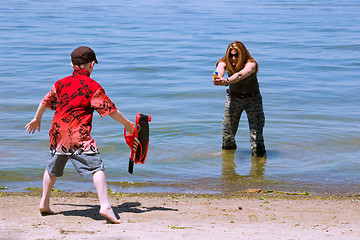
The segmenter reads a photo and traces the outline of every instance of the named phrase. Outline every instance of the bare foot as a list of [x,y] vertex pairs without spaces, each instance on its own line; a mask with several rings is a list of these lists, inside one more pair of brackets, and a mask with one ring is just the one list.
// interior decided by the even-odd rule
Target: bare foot
[[52,209],[39,208],[40,212],[40,213],[42,216],[53,215],[56,213],[51,210]]
[[118,219],[117,219],[111,207],[109,208],[101,208],[99,213],[103,216],[107,218],[112,222],[116,224],[118,224],[123,223]]

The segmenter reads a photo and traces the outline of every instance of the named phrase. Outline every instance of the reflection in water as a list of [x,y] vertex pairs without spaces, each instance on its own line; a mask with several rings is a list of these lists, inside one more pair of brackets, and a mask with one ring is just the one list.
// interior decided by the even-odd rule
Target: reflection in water
[[222,167],[222,174],[221,178],[223,182],[224,183],[229,184],[233,184],[239,182],[239,180],[246,180],[244,179],[253,180],[259,180],[263,178],[265,169],[266,161],[266,156],[264,157],[258,157],[252,156],[251,159],[251,167],[250,171],[248,175],[239,175],[236,171],[237,166],[235,163],[235,154],[236,150],[223,150],[222,153],[223,162]]

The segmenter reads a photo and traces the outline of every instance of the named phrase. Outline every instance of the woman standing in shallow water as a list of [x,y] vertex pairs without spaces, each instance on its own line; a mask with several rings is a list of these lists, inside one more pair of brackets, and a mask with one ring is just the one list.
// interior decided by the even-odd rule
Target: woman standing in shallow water
[[[222,140],[223,140],[222,147],[224,149],[237,149],[235,138],[242,112],[245,110],[248,119],[250,132],[250,139],[252,151],[252,155],[260,157],[265,156],[266,153],[263,136],[263,129],[265,122],[265,118],[263,110],[262,99],[259,89],[259,85],[257,79],[258,65],[254,58],[249,53],[244,44],[238,41],[233,41],[227,48],[225,56],[220,59],[216,64],[216,70],[218,73],[218,78],[212,78],[214,85],[219,86],[228,86],[225,109],[222,126],[223,133]],[[225,71],[227,72],[228,78],[224,78]]]

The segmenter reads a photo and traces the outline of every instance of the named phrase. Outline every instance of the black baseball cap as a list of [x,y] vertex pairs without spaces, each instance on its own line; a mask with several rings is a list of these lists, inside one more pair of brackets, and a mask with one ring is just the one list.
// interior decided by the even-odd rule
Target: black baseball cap
[[91,48],[85,46],[81,46],[77,48],[71,53],[71,59],[73,64],[76,65],[80,66],[81,64],[88,63],[94,61],[96,62],[94,63],[98,63],[95,53]]

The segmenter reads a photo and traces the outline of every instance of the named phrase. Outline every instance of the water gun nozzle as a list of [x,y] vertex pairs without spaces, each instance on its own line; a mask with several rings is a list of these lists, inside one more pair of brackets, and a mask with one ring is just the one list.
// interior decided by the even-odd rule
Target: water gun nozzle
[[215,71],[213,72],[213,76],[216,80],[216,78],[219,78],[218,73],[219,72]]

